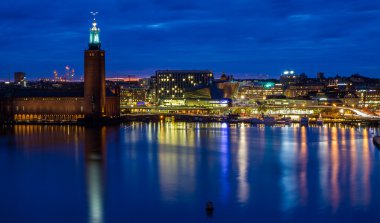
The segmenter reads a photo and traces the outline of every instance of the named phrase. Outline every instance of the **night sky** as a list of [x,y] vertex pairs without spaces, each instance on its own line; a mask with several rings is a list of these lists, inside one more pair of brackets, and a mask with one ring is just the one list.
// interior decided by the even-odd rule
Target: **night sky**
[[142,76],[149,76],[157,69],[210,69],[218,76],[222,71],[241,77],[277,77],[285,69],[294,69],[298,73],[304,72],[313,78],[319,70],[325,72],[327,76],[346,75],[357,73],[373,77],[380,77],[380,0],[194,0],[190,1],[170,0],[140,0],[122,1],[112,0],[92,1],[72,0],[60,1],[44,0],[40,1],[16,0],[18,1],[0,1],[0,24],[2,32],[0,36],[0,79],[5,79],[16,71],[25,71],[30,79],[42,77],[53,77],[53,69],[63,72],[66,64],[76,69],[77,79],[83,72],[83,52],[87,46],[89,30],[92,18],[90,11],[99,11],[97,18],[101,32],[102,47],[107,51],[107,76],[122,76],[128,74],[136,74]]

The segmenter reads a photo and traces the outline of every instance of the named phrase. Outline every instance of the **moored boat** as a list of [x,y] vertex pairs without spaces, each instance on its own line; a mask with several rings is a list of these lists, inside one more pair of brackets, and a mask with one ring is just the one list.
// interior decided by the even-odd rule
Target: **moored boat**
[[263,119],[263,123],[267,125],[271,125],[276,124],[276,121],[274,117],[269,116],[265,116]]
[[292,122],[291,118],[285,117],[286,118],[282,118],[278,120],[277,121],[278,124],[290,125]]
[[323,119],[321,115],[321,113],[316,121],[316,124],[319,125],[323,125]]
[[262,124],[263,122],[263,120],[256,118],[251,118],[247,120],[249,123],[254,124]]
[[307,117],[301,117],[300,122],[301,125],[308,125],[309,123],[309,118]]

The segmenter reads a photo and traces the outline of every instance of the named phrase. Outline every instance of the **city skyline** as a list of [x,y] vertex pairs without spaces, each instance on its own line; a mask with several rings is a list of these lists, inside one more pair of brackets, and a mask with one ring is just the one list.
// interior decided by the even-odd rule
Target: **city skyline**
[[83,52],[88,41],[88,30],[92,17],[89,12],[95,10],[100,11],[98,17],[103,47],[108,52],[107,65],[107,74],[110,78],[125,74],[135,74],[143,76],[153,75],[156,69],[209,69],[218,74],[222,72],[233,74],[239,78],[254,77],[247,75],[266,74],[276,79],[284,69],[294,69],[299,73],[304,72],[310,76],[315,76],[317,72],[325,72],[327,76],[341,75],[346,76],[356,73],[375,78],[380,72],[380,66],[377,62],[380,58],[378,41],[380,33],[376,28],[380,20],[380,4],[369,1],[314,1],[306,3],[298,1],[244,1],[224,2],[221,6],[212,1],[186,3],[174,1],[136,1],[132,2],[112,1],[106,4],[99,1],[94,2],[95,9],[90,7],[84,2],[68,1],[66,6],[62,7],[57,3],[47,1],[39,2],[39,6],[45,10],[35,11],[35,1],[23,0],[9,6],[1,2],[3,34],[0,38],[3,51],[0,66],[1,79],[7,79],[8,74],[18,71],[26,72],[28,78],[53,77],[53,71],[69,65],[76,69],[77,79],[83,74]]

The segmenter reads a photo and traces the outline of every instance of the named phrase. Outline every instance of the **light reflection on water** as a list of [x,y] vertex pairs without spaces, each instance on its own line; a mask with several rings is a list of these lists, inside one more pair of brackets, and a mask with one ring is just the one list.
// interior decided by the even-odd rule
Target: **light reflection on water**
[[86,129],[85,134],[84,144],[85,150],[85,170],[86,180],[87,198],[87,202],[89,207],[88,216],[90,223],[100,223],[104,222],[104,182],[104,168],[106,165],[106,131],[105,126],[101,128],[90,128]]
[[1,129],[0,138],[0,196],[0,222],[28,222],[32,219],[39,222],[124,222],[129,218],[133,222],[150,222],[160,220],[168,222],[208,222],[203,209],[206,201],[212,200],[217,208],[212,220],[219,222],[249,222],[253,220],[275,222],[303,222],[310,219],[327,222],[380,220],[380,215],[377,209],[380,204],[380,169],[379,151],[372,144],[372,130],[353,128],[343,126],[323,127],[276,126],[272,127],[210,123],[136,123],[119,127],[86,128],[75,126],[26,126],[20,125]]
[[248,156],[249,158],[248,150],[248,146],[247,142],[246,131],[243,129],[238,136],[239,144],[237,155],[238,169],[239,169],[238,178],[238,202],[243,203],[247,202],[249,195],[249,184],[247,180],[248,172]]

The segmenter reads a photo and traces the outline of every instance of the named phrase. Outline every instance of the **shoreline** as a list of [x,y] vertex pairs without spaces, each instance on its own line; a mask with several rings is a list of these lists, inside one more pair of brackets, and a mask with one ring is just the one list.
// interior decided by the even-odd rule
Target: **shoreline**
[[[43,120],[14,121],[6,122],[1,122],[0,125],[10,125],[8,126],[17,125],[58,125],[56,126],[65,125],[88,126],[106,126],[117,125],[134,122],[147,123],[158,123],[162,122],[167,123],[177,122],[194,123],[216,123],[239,124],[264,125],[265,126],[280,126],[278,125],[287,126],[296,124],[300,124],[300,122],[294,121],[288,124],[278,123],[277,122],[268,124],[262,123],[252,123],[244,119],[229,119],[225,117],[215,116],[202,116],[184,115],[180,115],[147,114],[145,115],[127,115],[125,116],[112,118],[108,117],[96,119],[82,119],[75,121],[57,121],[51,120],[47,121]],[[327,120],[323,120],[323,125],[328,124],[341,124],[353,126],[363,125],[366,126],[375,127],[380,126],[380,120],[346,119],[348,120],[335,119],[337,120],[331,119]],[[313,121],[309,121],[308,125],[317,126],[316,121],[312,120]]]

